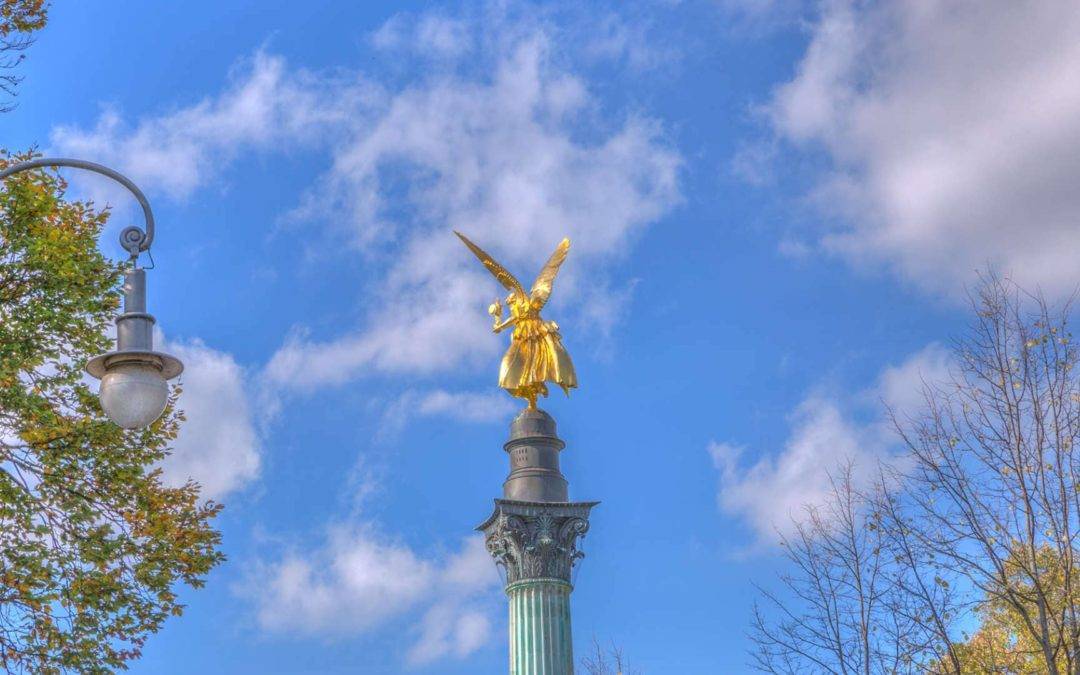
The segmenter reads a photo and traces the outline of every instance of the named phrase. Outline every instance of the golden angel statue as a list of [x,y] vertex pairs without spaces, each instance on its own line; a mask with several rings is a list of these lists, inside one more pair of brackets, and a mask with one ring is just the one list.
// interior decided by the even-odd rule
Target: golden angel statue
[[496,334],[514,325],[511,343],[501,362],[499,385],[515,397],[527,399],[529,409],[535,409],[538,396],[548,397],[547,381],[558,384],[568,396],[570,388],[577,388],[577,378],[570,356],[562,344],[558,325],[553,321],[544,321],[539,314],[551,294],[553,282],[569,250],[570,241],[563,238],[541,271],[527,295],[518,280],[488,254],[456,230],[455,233],[502,285],[511,291],[505,300],[511,315],[503,321],[503,308],[498,299],[488,308],[495,321],[493,330]]

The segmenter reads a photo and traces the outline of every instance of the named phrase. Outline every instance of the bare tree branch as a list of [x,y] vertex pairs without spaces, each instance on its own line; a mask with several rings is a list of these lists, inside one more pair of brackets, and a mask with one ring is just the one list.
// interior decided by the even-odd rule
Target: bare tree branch
[[642,671],[632,667],[624,655],[623,649],[613,642],[607,649],[602,647],[598,639],[594,636],[590,653],[581,660],[582,667],[588,675],[642,675]]

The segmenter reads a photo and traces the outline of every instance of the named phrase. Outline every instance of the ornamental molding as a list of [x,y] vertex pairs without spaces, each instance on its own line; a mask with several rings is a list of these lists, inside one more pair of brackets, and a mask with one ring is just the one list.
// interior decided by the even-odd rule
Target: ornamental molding
[[529,502],[495,499],[496,508],[492,516],[477,529],[484,532],[487,549],[498,565],[505,569],[507,584],[536,579],[560,579],[570,584],[572,568],[585,555],[577,547],[578,541],[589,529],[589,510],[599,502],[559,503]]

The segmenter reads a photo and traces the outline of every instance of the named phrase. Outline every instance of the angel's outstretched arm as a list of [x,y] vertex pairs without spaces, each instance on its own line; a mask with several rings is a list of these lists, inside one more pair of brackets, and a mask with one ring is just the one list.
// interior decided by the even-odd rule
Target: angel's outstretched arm
[[516,323],[517,317],[511,316],[501,323],[497,321],[493,328],[493,332],[497,334],[501,332],[510,326]]

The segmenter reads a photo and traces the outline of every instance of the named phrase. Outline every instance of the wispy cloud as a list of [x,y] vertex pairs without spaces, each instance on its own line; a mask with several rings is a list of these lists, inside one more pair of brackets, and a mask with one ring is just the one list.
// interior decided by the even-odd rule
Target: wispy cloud
[[393,53],[417,54],[439,59],[458,57],[471,50],[476,46],[474,29],[467,20],[432,11],[418,15],[402,14],[396,15],[371,34],[371,42],[377,49]]
[[442,390],[436,390],[423,395],[414,403],[417,414],[429,416],[444,416],[472,422],[489,422],[503,419],[517,407],[503,391],[477,392],[449,392]]
[[490,391],[480,392],[435,390],[423,392],[409,390],[398,396],[385,408],[379,434],[382,439],[395,438],[413,417],[436,417],[470,423],[488,423],[508,420],[518,407],[506,393],[494,387]]
[[368,91],[361,82],[316,75],[300,69],[288,68],[283,58],[261,50],[238,63],[229,76],[228,85],[218,94],[161,116],[148,116],[130,124],[116,108],[107,107],[91,130],[65,125],[54,127],[50,135],[51,149],[58,154],[90,158],[127,173],[145,190],[161,190],[178,200],[219,178],[240,153],[247,151],[265,151],[299,143],[324,143],[359,108]]
[[493,641],[493,623],[490,612],[496,603],[492,591],[499,586],[499,578],[481,536],[472,536],[464,542],[461,549],[446,562],[441,571],[437,601],[426,611],[419,625],[418,636],[406,656],[411,664],[424,664],[448,657],[463,658]]
[[[523,275],[534,273],[562,235],[572,238],[573,270],[591,269],[619,255],[637,231],[663,216],[677,202],[679,157],[664,141],[662,129],[654,120],[632,115],[611,133],[590,129],[586,112],[594,104],[583,81],[552,64],[548,38],[539,29],[506,46],[489,70],[469,78],[449,74],[393,94],[371,124],[356,129],[352,143],[339,149],[332,170],[319,182],[301,213],[308,218],[332,212],[348,214],[352,239],[363,248],[391,242],[399,251],[365,325],[330,341],[311,341],[301,333],[293,336],[273,358],[265,371],[269,382],[281,387],[306,388],[347,381],[367,372],[444,372],[479,356],[492,356],[498,344],[477,314],[478,299],[503,293],[450,235],[450,229],[461,229]],[[573,271],[560,280],[560,300],[577,298]],[[412,178],[408,191],[389,203],[390,185],[404,175]]]
[[387,529],[371,512],[370,505],[385,489],[376,470],[361,454],[343,487],[346,507],[341,514],[330,518],[320,533],[312,537],[272,539],[258,556],[244,563],[245,579],[233,588],[237,595],[250,604],[258,630],[268,635],[341,640],[405,628],[410,641],[400,656],[411,666],[447,659],[462,659],[494,641],[495,612],[501,603],[499,574],[481,535],[468,535],[447,546],[415,546]]
[[[506,3],[494,3],[456,17],[432,12],[397,16],[373,34],[372,43],[401,57],[438,61],[430,76],[404,84],[356,72],[315,73],[289,67],[282,58],[262,51],[237,66],[223,92],[167,114],[127,123],[117,111],[106,111],[92,129],[57,127],[51,141],[58,151],[94,157],[128,172],[143,185],[182,198],[216,178],[244,151],[276,152],[283,147],[318,147],[330,153],[330,167],[306,192],[288,219],[325,223],[324,238],[345,238],[369,263],[389,260],[378,288],[365,301],[362,323],[337,336],[313,341],[301,327],[294,331],[265,367],[265,385],[284,392],[344,383],[369,373],[441,373],[497,351],[497,342],[476,312],[479,300],[503,292],[465,253],[449,230],[462,229],[523,275],[525,286],[559,238],[572,238],[571,263],[560,280],[554,306],[603,332],[619,313],[598,314],[585,305],[591,299],[577,290],[579,275],[602,276],[606,264],[624,254],[638,232],[665,216],[680,199],[680,157],[657,120],[635,113],[607,111],[602,123],[588,82],[555,55],[576,45],[560,43],[570,34],[536,11],[510,11]],[[622,59],[633,40],[630,26],[613,16],[603,58]]]

